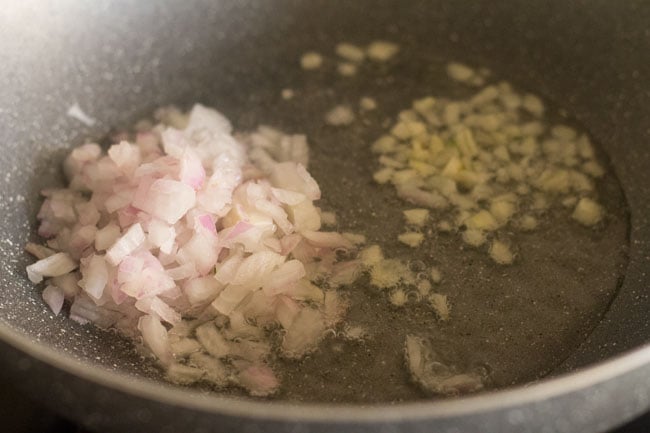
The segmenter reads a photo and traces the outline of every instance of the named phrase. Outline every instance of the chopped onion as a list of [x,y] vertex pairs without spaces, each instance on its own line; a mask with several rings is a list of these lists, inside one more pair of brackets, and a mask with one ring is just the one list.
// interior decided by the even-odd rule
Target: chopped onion
[[64,295],[63,291],[59,288],[53,285],[49,285],[43,290],[42,295],[43,299],[50,308],[55,315],[59,314],[63,306],[64,300]]
[[26,268],[30,280],[34,283],[38,283],[42,281],[44,277],[54,277],[66,274],[77,268],[77,263],[71,259],[69,255],[64,253],[57,253],[40,260]]

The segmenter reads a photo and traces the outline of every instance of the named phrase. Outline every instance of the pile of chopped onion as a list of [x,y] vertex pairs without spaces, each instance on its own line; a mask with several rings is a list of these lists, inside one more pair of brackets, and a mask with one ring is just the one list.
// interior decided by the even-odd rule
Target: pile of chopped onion
[[[545,108],[541,99],[531,94],[519,94],[506,81],[484,87],[469,98],[461,100],[427,97],[414,101],[410,109],[402,111],[389,133],[379,138],[372,146],[382,167],[373,175],[378,184],[392,183],[401,198],[419,207],[435,210],[436,214],[431,224],[440,232],[458,231],[464,243],[472,247],[483,248],[495,262],[504,265],[512,263],[516,257],[508,233],[536,230],[540,222],[540,216],[556,203],[572,209],[571,218],[587,227],[598,225],[604,218],[604,210],[597,200],[595,181],[604,174],[587,135],[563,124],[552,125],[545,117]],[[423,224],[428,217],[418,208],[405,212],[407,230],[398,239],[406,245],[417,248],[424,240]],[[447,72],[453,80],[472,86],[482,85],[486,72],[478,73],[463,64],[453,63],[448,65]]]
[[[276,392],[280,381],[271,367],[274,355],[297,359],[315,349],[326,332],[341,322],[349,303],[336,289],[355,280],[362,266],[360,261],[350,259],[360,238],[321,230],[321,212],[313,203],[320,198],[320,188],[306,169],[309,157],[306,139],[300,135],[286,135],[267,126],[235,138],[229,121],[217,111],[196,104],[187,116],[175,109],[159,110],[160,125],[140,124],[136,135],[111,146],[106,153],[98,144],[85,144],[73,150],[63,164],[69,187],[43,189],[44,202],[39,213],[39,235],[47,239],[46,246],[29,243],[26,249],[40,260],[26,268],[33,283],[46,282],[42,297],[56,315],[67,302],[71,320],[115,329],[147,348],[166,370],[169,380],[183,384],[203,381],[218,387],[236,385],[259,397]],[[313,281],[326,282],[319,288]]]

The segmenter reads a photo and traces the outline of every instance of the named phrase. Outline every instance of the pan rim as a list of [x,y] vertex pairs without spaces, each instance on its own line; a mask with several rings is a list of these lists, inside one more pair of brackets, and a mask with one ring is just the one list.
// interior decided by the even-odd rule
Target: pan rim
[[64,372],[103,387],[147,400],[196,411],[229,416],[269,421],[288,421],[314,423],[338,423],[371,424],[408,420],[412,422],[456,417],[511,409],[566,396],[612,380],[650,364],[650,344],[646,344],[619,355],[604,360],[584,368],[528,384],[517,385],[510,388],[447,400],[406,402],[397,404],[383,403],[363,405],[303,403],[280,401],[257,401],[212,394],[208,395],[159,383],[143,378],[128,376],[97,366],[88,365],[46,346],[36,345],[16,331],[5,326],[0,326],[0,339],[28,356]]

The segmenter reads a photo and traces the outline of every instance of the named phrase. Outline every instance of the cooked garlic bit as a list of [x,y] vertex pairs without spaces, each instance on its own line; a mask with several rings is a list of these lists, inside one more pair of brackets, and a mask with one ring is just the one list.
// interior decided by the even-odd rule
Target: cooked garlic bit
[[390,60],[393,57],[399,52],[399,45],[391,42],[378,40],[373,42],[368,46],[366,51],[368,58],[376,61],[383,62]]
[[303,69],[308,70],[314,70],[320,68],[323,62],[323,58],[318,52],[310,51],[303,54],[300,59],[300,64]]

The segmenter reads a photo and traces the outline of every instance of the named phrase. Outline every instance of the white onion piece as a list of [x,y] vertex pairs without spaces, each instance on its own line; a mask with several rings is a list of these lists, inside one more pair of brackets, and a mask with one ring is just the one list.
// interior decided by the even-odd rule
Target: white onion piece
[[166,328],[162,324],[159,319],[152,315],[144,315],[139,319],[138,328],[141,331],[143,338],[145,344],[160,361],[163,365],[167,365],[171,363],[173,359]]
[[301,193],[311,200],[316,200],[320,198],[321,194],[319,186],[316,182],[301,164],[297,164],[292,162],[283,162],[275,165],[270,176],[271,182],[275,187]]
[[284,256],[271,251],[262,251],[252,254],[244,259],[238,268],[236,273],[231,284],[249,287],[253,289],[261,287],[272,271],[286,260]]
[[166,179],[158,179],[151,184],[148,190],[142,194],[137,194],[133,201],[133,206],[146,212],[170,224],[174,224],[190,209],[194,206],[196,199],[196,195],[194,189],[188,185],[178,181]]
[[152,245],[159,248],[161,252],[169,255],[172,251],[176,235],[174,227],[158,219],[152,219],[147,228],[148,232],[147,239]]
[[43,259],[52,255],[56,253],[56,251],[41,245],[32,242],[28,242],[25,247],[25,251],[32,255],[38,259]]
[[126,141],[123,141],[118,144],[113,145],[108,149],[108,154],[111,159],[117,166],[120,170],[126,174],[131,174],[140,163],[141,161],[140,149],[135,145],[131,144]]
[[77,268],[77,263],[71,259],[69,255],[64,253],[57,253],[38,261],[26,267],[26,269],[29,279],[34,283],[38,283],[42,281],[44,277],[54,277],[66,274]]
[[207,323],[198,327],[195,332],[199,343],[203,346],[206,351],[217,358],[228,356],[231,352],[229,344],[212,323]]
[[211,305],[219,312],[225,315],[229,315],[243,300],[253,289],[248,286],[236,285],[232,284],[227,286],[221,291],[219,295]]
[[279,188],[271,188],[272,193],[275,198],[282,203],[292,206],[301,203],[306,200],[306,196],[304,194]]
[[290,358],[297,358],[314,349],[320,341],[325,330],[325,325],[322,315],[319,311],[309,308],[303,308],[297,315],[287,330],[282,343],[283,354]]
[[94,242],[95,250],[99,251],[103,251],[111,247],[117,240],[120,236],[120,229],[118,225],[113,223],[109,223],[103,228],[98,230],[95,234],[95,238]]
[[281,289],[285,286],[290,284],[302,278],[306,275],[305,269],[303,263],[296,259],[290,260],[284,263],[277,269],[271,272],[265,280],[263,286],[263,290],[269,295],[273,295],[279,292],[277,289]]
[[218,295],[222,287],[216,279],[211,276],[206,276],[204,277],[195,278],[186,282],[183,287],[183,292],[188,299],[191,305],[195,305],[210,302]]
[[118,265],[124,258],[140,247],[145,240],[145,235],[141,225],[138,223],[132,226],[107,250],[106,257],[107,262],[114,266]]
[[179,172],[180,181],[192,187],[193,189],[198,190],[202,187],[205,181],[206,173],[200,158],[190,149],[185,149],[180,160],[180,174]]
[[181,315],[159,298],[155,296],[153,297],[139,299],[135,304],[135,307],[142,312],[157,316],[161,319],[173,325],[181,321]]
[[50,308],[55,315],[59,314],[62,308],[64,301],[64,294],[62,290],[58,287],[53,285],[49,285],[42,291],[42,297],[45,302]]
[[83,277],[78,283],[88,295],[95,299],[100,299],[108,282],[108,269],[107,264],[103,256],[94,254],[87,259],[81,259],[81,272]]
[[302,234],[305,239],[311,244],[317,247],[336,248],[352,249],[354,245],[347,239],[339,233],[335,232],[325,232],[307,231],[303,231]]
[[70,318],[79,323],[84,324],[91,322],[102,328],[108,328],[112,326],[124,316],[122,313],[115,311],[96,305],[95,301],[85,295],[81,295],[76,297],[70,308]]
[[56,286],[60,288],[63,292],[66,298],[72,298],[80,292],[80,288],[78,284],[79,280],[79,275],[75,272],[71,272],[63,275],[51,278],[51,283]]

